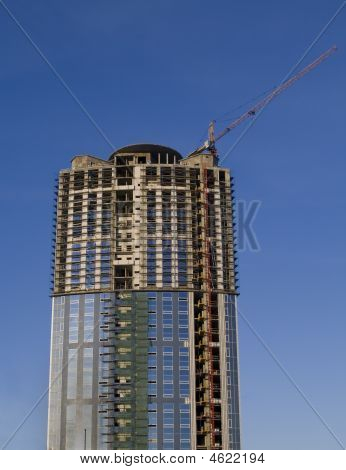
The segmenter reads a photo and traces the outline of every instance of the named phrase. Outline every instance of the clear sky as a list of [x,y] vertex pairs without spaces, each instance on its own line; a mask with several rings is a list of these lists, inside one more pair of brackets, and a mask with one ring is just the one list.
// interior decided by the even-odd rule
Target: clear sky
[[[172,146],[185,154],[199,144],[211,119],[216,118],[218,130],[243,109],[233,110],[280,82],[341,4],[341,0],[208,0],[107,0],[97,1],[6,0],[9,8],[81,101],[116,148],[130,143],[151,142]],[[336,42],[340,51],[272,102],[224,164],[231,168],[236,179],[236,197],[242,201],[260,200],[262,204],[254,225],[261,250],[240,252],[240,310],[260,334],[336,435],[346,444],[346,370],[345,366],[346,300],[346,232],[345,207],[346,146],[345,139],[346,109],[346,7],[303,62],[303,66]],[[0,380],[0,445],[4,442],[48,384],[50,329],[50,308],[49,289],[54,178],[59,169],[69,167],[72,156],[86,152],[106,159],[113,148],[101,137],[0,4],[1,151],[0,194],[1,213]],[[335,449],[338,445],[241,319],[239,326],[243,447],[255,449]],[[47,402],[45,398],[11,443],[10,448],[43,449],[46,441]],[[234,143],[242,128],[220,140],[219,148],[221,156]]]

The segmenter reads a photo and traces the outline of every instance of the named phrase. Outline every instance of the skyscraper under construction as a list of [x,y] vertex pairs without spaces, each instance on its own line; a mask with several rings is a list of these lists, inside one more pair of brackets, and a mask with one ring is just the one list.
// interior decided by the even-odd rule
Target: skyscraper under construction
[[86,155],[73,157],[71,168],[60,171],[56,189],[56,217],[53,271],[51,356],[48,437],[48,449],[240,449],[237,320],[237,298],[232,179],[228,169],[220,168],[214,153],[196,153],[185,159],[175,150],[161,145],[137,144],[118,149],[106,160]]

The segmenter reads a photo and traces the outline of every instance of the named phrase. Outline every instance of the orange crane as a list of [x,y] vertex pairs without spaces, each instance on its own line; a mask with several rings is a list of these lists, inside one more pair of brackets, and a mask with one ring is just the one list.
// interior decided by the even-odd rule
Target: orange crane
[[223,130],[215,136],[214,131],[214,127],[215,121],[212,121],[209,126],[208,133],[208,140],[201,146],[188,155],[189,157],[207,150],[211,151],[215,155],[217,154],[216,150],[215,143],[225,135],[246,120],[254,116],[267,105],[276,97],[316,67],[325,60],[338,49],[335,45],[329,49],[295,75],[278,86],[268,95],[232,122]]

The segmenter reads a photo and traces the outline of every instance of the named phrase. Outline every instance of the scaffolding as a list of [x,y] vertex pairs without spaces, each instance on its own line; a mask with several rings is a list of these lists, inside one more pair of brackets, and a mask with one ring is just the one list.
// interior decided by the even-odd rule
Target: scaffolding
[[219,330],[219,315],[217,301],[217,295],[215,291],[215,278],[214,273],[217,266],[216,262],[214,245],[216,236],[214,223],[216,218],[210,215],[213,211],[210,203],[211,199],[209,191],[213,186],[214,182],[207,169],[203,169],[203,241],[204,249],[203,253],[204,283],[200,294],[195,294],[195,332],[196,386],[197,445],[197,449],[222,449],[222,443],[220,367]]
[[[207,280],[203,265],[208,248],[203,242],[203,216],[204,206],[202,189],[204,176],[200,168],[176,166],[143,165],[136,174],[133,167],[123,167],[95,169],[86,171],[61,172],[56,193],[56,212],[55,229],[53,294],[67,291],[76,292],[88,290],[113,289],[118,285],[126,289],[138,288],[152,289],[147,263],[148,241],[156,243],[155,285],[160,283],[165,272],[163,267],[167,258],[171,258],[171,280],[164,286],[175,289],[184,288],[199,290]],[[209,190],[207,200],[213,236],[215,243],[212,248],[215,265],[210,273],[214,290],[236,292],[234,230],[232,223],[231,184],[225,180],[225,171],[217,168],[208,168]],[[111,244],[109,263],[105,262],[103,244],[106,240]],[[95,243],[95,255],[93,265],[86,249],[91,241]],[[132,185],[121,186],[124,174],[133,178],[126,178]],[[173,240],[169,251],[165,240]],[[179,257],[183,257],[187,261],[179,263]],[[125,278],[117,275],[126,272]],[[133,266],[132,270],[127,268],[129,264]]]
[[147,307],[146,296],[142,293],[117,292],[110,297],[101,314],[102,320],[100,326],[100,361],[99,396],[100,432],[108,449],[130,450],[147,448],[147,354],[148,350],[147,327]]

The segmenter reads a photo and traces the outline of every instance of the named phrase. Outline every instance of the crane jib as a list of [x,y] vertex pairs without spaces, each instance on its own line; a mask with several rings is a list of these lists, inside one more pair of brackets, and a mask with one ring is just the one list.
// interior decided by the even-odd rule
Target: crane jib
[[[315,68],[337,50],[337,47],[334,45],[322,54],[316,59],[292,77],[279,85],[266,97],[249,110],[248,110],[236,119],[212,139],[213,141],[208,140],[204,145],[198,148],[189,155],[190,156],[211,148],[215,142],[219,140],[226,134],[250,117],[252,117],[267,105],[277,96],[292,85],[298,80]],[[211,128],[211,135],[213,135],[213,126],[214,122],[213,121],[209,127]]]

